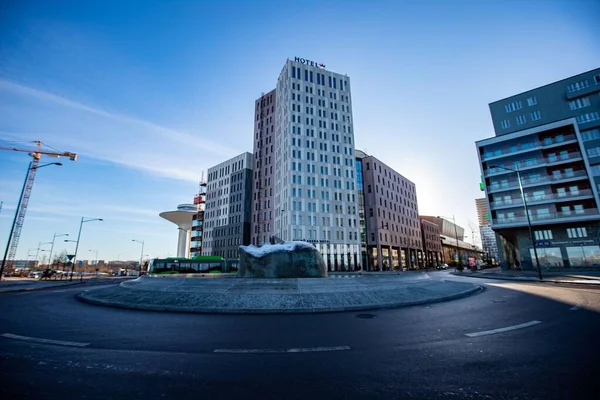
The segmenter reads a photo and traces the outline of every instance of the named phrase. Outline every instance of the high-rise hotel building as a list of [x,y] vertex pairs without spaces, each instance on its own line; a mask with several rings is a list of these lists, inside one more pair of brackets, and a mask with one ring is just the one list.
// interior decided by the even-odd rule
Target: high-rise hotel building
[[361,256],[357,202],[357,186],[355,170],[352,102],[349,77],[326,70],[324,65],[301,58],[287,60],[279,76],[275,90],[260,97],[255,104],[254,159],[252,243],[258,245],[268,241],[273,236],[286,240],[303,240],[313,243],[322,254],[330,270],[352,270],[361,268]]

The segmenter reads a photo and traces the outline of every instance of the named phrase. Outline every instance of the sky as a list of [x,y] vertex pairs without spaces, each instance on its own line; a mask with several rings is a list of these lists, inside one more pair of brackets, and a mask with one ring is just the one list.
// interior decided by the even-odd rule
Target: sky
[[[488,103],[600,66],[600,3],[593,0],[517,0],[293,1],[164,1],[8,0],[0,4],[0,146],[29,148],[31,141],[43,141],[45,150],[79,153],[75,163],[61,157],[62,166],[47,166],[37,173],[17,253],[18,260],[35,254],[39,244],[52,241],[53,235],[68,233],[75,241],[81,217],[104,219],[83,224],[78,259],[102,259],[139,260],[143,240],[145,257],[163,257],[176,254],[177,228],[157,215],[193,200],[203,170],[252,148],[254,99],[273,88],[286,59],[296,56],[325,63],[328,69],[351,77],[356,147],[382,160],[416,184],[420,215],[454,216],[472,241],[470,228],[478,229],[474,198],[483,197],[479,189],[480,173],[474,141],[494,135]],[[0,150],[0,245],[4,251],[30,157],[26,154]],[[53,251],[74,251],[74,244],[58,237]],[[56,158],[44,157],[41,163],[56,162]]]

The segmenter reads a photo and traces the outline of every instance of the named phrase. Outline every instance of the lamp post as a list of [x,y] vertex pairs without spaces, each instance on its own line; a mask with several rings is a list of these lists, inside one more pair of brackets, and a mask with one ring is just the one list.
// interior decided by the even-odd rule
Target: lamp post
[[[458,259],[457,262],[457,265],[459,261],[460,262],[459,243],[459,241],[457,231],[457,227],[455,219],[455,215],[453,213],[453,218],[452,216],[454,226],[456,242],[456,248],[457,246],[456,253]],[[437,218],[440,218],[445,219],[443,218],[449,219],[449,217],[439,216],[437,216]]]
[[52,258],[53,250],[55,242],[56,237],[67,236],[69,236],[69,234],[60,234],[54,233],[52,243],[51,241],[52,245],[50,250],[49,259],[49,264],[52,265]]
[[514,169],[507,167],[496,165],[490,165],[487,169],[494,168],[498,168],[514,172],[517,174],[518,181],[525,212],[527,219],[528,228],[531,241],[535,256],[538,275],[539,280],[543,279],[540,265],[534,238],[532,230],[531,222],[528,210],[526,199],[524,192],[522,183],[521,174],[519,168]]
[[[53,165],[62,166],[62,163],[56,162],[35,166],[33,166],[33,162],[30,162],[28,167],[27,172],[23,186],[21,192],[17,206],[15,210],[15,214],[9,235],[8,237],[6,249],[3,258],[0,268],[0,280],[2,280],[3,272],[5,267],[13,236],[15,228],[17,224],[18,217],[25,191],[27,186],[27,182],[29,178],[31,172],[34,168],[36,170],[48,166]],[[37,257],[36,260],[37,263]]]
[[36,252],[35,258],[35,262],[36,268],[38,262],[39,254],[41,246],[48,244],[52,244],[52,242],[39,242]]
[[96,249],[91,249],[87,251],[94,252],[95,252],[95,265],[97,269],[98,259],[98,250]]
[[[85,217],[81,217],[80,225],[78,235],[76,242],[76,246],[72,264],[72,268],[71,272],[70,281],[72,281],[73,271],[74,273],[74,267],[77,257],[78,248],[79,246],[82,229],[83,223],[95,221],[103,221],[103,219],[99,218],[95,218],[87,219],[86,221]],[[65,240],[65,242],[71,242],[73,241]]]
[[138,278],[141,274],[141,268],[143,259],[144,245],[144,241],[140,241],[138,240],[132,239],[132,241],[141,244],[142,248],[141,246],[140,260],[138,270]]

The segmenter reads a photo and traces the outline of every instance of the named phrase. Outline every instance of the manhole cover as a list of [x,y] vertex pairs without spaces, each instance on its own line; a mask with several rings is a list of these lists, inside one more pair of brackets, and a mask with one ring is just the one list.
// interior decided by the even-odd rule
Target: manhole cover
[[376,318],[376,315],[370,314],[360,314],[356,315],[356,318],[363,319],[371,319]]

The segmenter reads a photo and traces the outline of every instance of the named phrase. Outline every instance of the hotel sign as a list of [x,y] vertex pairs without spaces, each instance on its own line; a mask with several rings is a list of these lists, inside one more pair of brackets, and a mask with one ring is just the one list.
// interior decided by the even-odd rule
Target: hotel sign
[[325,69],[325,64],[312,61],[303,58],[297,57],[296,56],[294,61],[299,62],[303,64],[309,65],[311,66],[320,68]]

